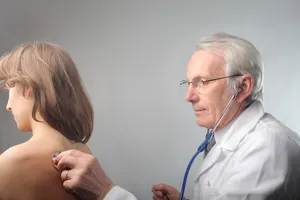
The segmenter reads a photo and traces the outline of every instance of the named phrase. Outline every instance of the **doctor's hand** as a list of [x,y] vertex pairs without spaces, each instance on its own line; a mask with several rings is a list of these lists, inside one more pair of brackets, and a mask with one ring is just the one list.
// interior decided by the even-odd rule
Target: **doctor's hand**
[[153,196],[153,200],[178,200],[180,196],[180,192],[175,188],[169,185],[163,184],[157,184],[159,185],[154,185],[152,188]]
[[112,182],[106,175],[96,158],[94,156],[75,150],[69,150],[61,153],[54,154],[52,158],[54,166],[61,172],[61,180],[62,178],[64,188],[68,191],[78,196],[83,200],[103,200],[107,193],[115,186]]

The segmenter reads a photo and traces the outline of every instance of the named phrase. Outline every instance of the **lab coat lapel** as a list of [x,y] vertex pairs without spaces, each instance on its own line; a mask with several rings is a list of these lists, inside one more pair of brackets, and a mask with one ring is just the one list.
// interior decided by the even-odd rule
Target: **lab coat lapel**
[[209,153],[203,161],[202,165],[196,177],[195,182],[196,182],[199,177],[208,170],[218,161],[222,160],[224,157],[224,155],[221,147],[216,144],[216,145],[210,150],[214,152]]

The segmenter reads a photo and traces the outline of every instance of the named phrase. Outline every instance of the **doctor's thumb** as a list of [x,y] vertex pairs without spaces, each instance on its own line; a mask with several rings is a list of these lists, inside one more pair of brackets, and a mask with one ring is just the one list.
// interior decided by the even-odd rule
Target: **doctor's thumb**
[[159,184],[153,185],[153,189],[158,190],[164,190],[162,189],[166,188],[166,184],[161,184],[163,183]]

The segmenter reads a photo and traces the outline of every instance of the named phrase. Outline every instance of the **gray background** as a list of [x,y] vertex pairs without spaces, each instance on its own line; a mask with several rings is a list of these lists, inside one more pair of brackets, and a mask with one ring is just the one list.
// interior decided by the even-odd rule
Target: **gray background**
[[[158,1],[108,0],[104,1],[60,0],[1,0],[0,5],[0,54],[6,52],[21,42],[36,40],[45,40],[57,43],[66,48],[77,63],[87,90],[91,98],[95,111],[95,126],[93,136],[89,143],[91,149],[113,181],[132,192],[140,199],[152,199],[151,188],[153,184],[162,182],[171,184],[179,189],[187,163],[204,137],[205,129],[198,127],[190,105],[184,101],[184,91],[179,88],[179,81],[185,78],[186,65],[194,50],[196,42],[204,36],[216,32],[225,32],[244,37],[251,41],[261,51],[265,65],[265,109],[295,131],[300,132],[300,124],[297,120],[300,107],[297,102],[300,96],[299,73],[300,15],[299,8],[300,4],[298,0],[266,1],[217,0],[203,1],[164,0]],[[30,133],[22,133],[17,130],[11,114],[5,111],[8,92],[0,92],[0,150],[4,151],[11,146],[25,141],[30,137]],[[188,180],[186,195],[191,196],[194,175],[202,159],[202,154],[195,162]]]

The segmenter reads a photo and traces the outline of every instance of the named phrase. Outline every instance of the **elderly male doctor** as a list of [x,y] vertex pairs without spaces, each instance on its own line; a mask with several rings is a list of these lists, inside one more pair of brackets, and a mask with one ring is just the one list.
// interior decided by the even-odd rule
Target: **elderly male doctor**
[[[224,117],[216,129],[214,136],[207,147],[204,160],[194,180],[194,189],[193,200],[262,200],[266,199],[295,200],[300,198],[300,149],[297,143],[299,139],[296,133],[285,126],[271,115],[265,112],[262,104],[263,90],[263,67],[260,54],[252,44],[244,39],[227,34],[218,33],[200,40],[188,64],[186,81],[183,81],[188,84],[186,99],[191,105],[196,117],[196,121],[199,126],[213,129],[231,98],[233,98],[232,103]],[[134,195],[119,186],[113,184],[111,180],[107,177],[95,157],[73,150],[60,153],[55,159],[56,167],[62,171],[62,179],[64,187],[71,190],[83,199],[96,200],[135,200]],[[173,187],[165,184],[159,184],[152,187],[154,200],[178,200],[180,195],[179,191]],[[67,174],[65,167],[72,168]]]

